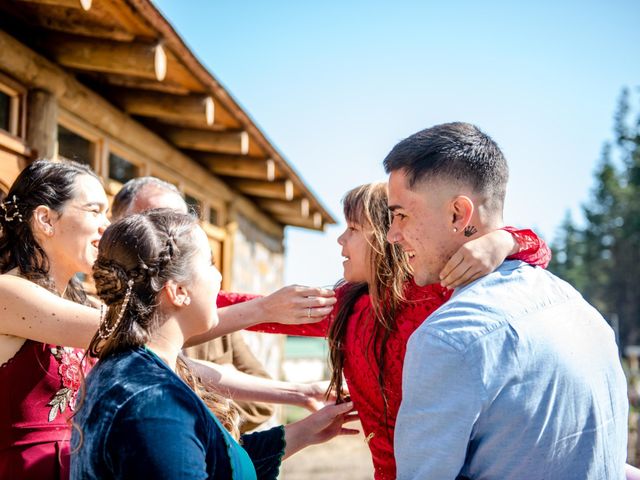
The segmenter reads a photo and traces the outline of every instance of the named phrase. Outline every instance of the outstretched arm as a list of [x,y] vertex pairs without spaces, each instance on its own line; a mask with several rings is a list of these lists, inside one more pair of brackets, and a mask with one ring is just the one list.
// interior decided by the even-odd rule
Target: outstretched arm
[[304,407],[311,411],[315,411],[322,407],[325,394],[328,386],[327,382],[297,383],[280,381],[268,378],[259,377],[241,372],[231,365],[220,365],[207,361],[184,358],[186,362],[202,381],[206,388],[214,390],[222,395],[235,401],[248,401],[294,405]]
[[303,324],[317,322],[330,313],[333,305],[336,301],[333,290],[295,285],[291,285],[283,288],[265,297],[257,297],[250,300],[218,309],[220,320],[217,326],[202,334],[192,337],[186,342],[185,346],[196,345],[210,340],[216,337],[262,323]]

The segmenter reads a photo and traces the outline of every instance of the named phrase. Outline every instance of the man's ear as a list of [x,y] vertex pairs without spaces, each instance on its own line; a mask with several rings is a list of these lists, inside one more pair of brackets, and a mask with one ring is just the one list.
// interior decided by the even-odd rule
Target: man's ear
[[451,229],[455,232],[464,232],[465,228],[470,224],[474,211],[474,205],[472,200],[468,196],[460,195],[453,199],[450,205],[451,217]]
[[40,205],[34,209],[33,216],[33,226],[35,231],[40,233],[46,237],[52,236],[54,232],[54,223],[58,216],[57,212],[44,205]]
[[189,305],[191,300],[187,288],[183,285],[177,283],[169,279],[164,285],[163,290],[168,300],[173,306],[180,307]]

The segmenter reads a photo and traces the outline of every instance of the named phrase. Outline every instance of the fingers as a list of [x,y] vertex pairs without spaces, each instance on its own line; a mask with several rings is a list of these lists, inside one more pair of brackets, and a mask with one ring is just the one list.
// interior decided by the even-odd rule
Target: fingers
[[329,307],[335,304],[337,300],[336,300],[335,296],[329,297],[317,297],[311,296],[309,297],[305,297],[299,300],[300,305],[306,308],[310,308]]
[[359,420],[359,415],[357,411],[353,411],[346,414],[344,416],[344,422],[342,423],[348,423]]
[[304,406],[309,412],[313,413],[318,411],[324,407],[323,403],[315,399],[308,399]]
[[464,256],[458,250],[449,260],[441,271],[439,275],[441,282],[447,280],[447,276],[448,278],[460,264],[464,260]]
[[449,287],[450,288],[456,288],[459,286],[463,286],[472,282],[486,274],[482,271],[478,271],[473,274],[468,274],[465,278],[460,280],[457,284],[457,285]]
[[298,296],[307,297],[324,297],[328,298],[336,296],[333,289],[314,287],[310,287],[298,285],[293,285],[285,288],[290,289]]
[[469,266],[463,261],[453,270],[449,274],[446,278],[441,281],[441,284],[443,287],[452,289],[455,288],[461,284],[464,283],[465,279],[472,275],[471,266]]
[[343,415],[342,420],[342,424],[340,430],[339,435],[355,435],[360,433],[359,429],[346,427],[344,425],[355,421],[359,421],[359,417],[357,412],[353,411]]
[[325,407],[325,410],[333,416],[337,416],[343,414],[345,414],[353,410],[353,402],[348,401],[344,403],[329,405]]
[[313,321],[324,318],[332,312],[333,306],[337,301],[335,297],[321,297],[317,296],[315,297],[305,297],[298,301],[298,314],[299,318],[307,318]]

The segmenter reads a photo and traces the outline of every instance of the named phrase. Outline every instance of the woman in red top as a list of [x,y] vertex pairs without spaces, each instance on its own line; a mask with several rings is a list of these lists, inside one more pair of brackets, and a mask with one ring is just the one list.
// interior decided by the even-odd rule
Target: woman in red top
[[[0,478],[40,479],[45,478],[67,478],[69,461],[70,416],[74,409],[81,376],[83,347],[89,344],[100,323],[100,310],[87,305],[83,290],[71,280],[77,272],[89,274],[98,252],[98,244],[107,225],[107,197],[98,177],[82,164],[35,161],[21,172],[0,208],[0,364]],[[230,307],[220,311],[223,327],[229,329],[246,317],[267,315],[272,320],[307,321],[307,307],[322,307],[329,299],[305,299],[305,295],[324,295],[320,289],[287,288],[258,301]],[[304,389],[299,396],[315,398],[315,391]],[[302,296],[306,307],[299,306],[295,300]],[[277,310],[278,315],[269,314]]]
[[442,272],[442,283],[419,287],[413,282],[406,257],[398,247],[385,241],[390,222],[385,183],[363,185],[348,192],[343,200],[347,229],[338,239],[345,260],[343,264],[345,282],[336,289],[337,302],[332,313],[319,323],[293,326],[265,324],[251,328],[260,331],[309,336],[328,336],[332,369],[332,385],[338,393],[342,391],[342,374],[346,378],[351,398],[360,417],[373,460],[376,480],[394,479],[396,474],[393,452],[393,434],[402,392],[402,368],[408,339],[420,324],[449,298],[453,289],[494,270],[507,256],[545,267],[550,259],[550,250],[532,231],[507,228],[493,232],[466,244],[455,254]]
[[59,310],[41,310],[33,315],[13,311],[22,296],[33,304],[35,309],[41,308],[39,290],[49,290],[54,298],[62,297],[87,305],[85,293],[72,279],[77,271],[88,275],[96,258],[98,243],[106,226],[107,197],[96,175],[83,164],[38,161],[25,168],[11,188],[7,197],[0,205],[0,225],[2,229],[0,240],[0,282],[2,286],[14,286],[16,293],[1,295],[3,311],[0,320],[0,380],[3,394],[0,401],[0,478],[64,478],[68,477],[70,427],[68,421],[75,408],[77,392],[80,385],[83,351],[76,347],[86,344],[97,325],[97,319],[88,322]]

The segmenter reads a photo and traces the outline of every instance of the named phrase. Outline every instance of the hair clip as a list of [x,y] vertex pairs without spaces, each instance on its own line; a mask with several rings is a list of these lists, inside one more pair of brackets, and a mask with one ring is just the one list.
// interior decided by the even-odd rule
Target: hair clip
[[[1,203],[0,206],[4,212],[4,219],[7,223],[17,219],[17,221],[22,222],[23,219],[18,207],[17,200],[15,195],[13,195],[11,200],[6,200]],[[9,207],[13,207],[13,211],[11,214],[9,211]]]

